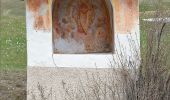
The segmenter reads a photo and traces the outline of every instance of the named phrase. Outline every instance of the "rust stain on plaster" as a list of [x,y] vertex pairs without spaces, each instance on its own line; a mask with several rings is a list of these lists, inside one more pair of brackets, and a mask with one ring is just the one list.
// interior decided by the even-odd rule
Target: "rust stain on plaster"
[[[115,9],[114,16],[115,14],[115,24],[116,32],[119,33],[125,33],[129,32],[135,27],[136,23],[138,20],[139,15],[138,8],[138,0],[112,0],[114,9]],[[47,11],[45,15],[40,15],[39,12],[40,9],[42,4],[49,5],[49,0],[27,0],[27,4],[30,11],[33,12],[35,20],[34,23],[34,27],[36,30],[39,29],[43,29],[47,30],[50,29],[51,25],[51,18],[50,13],[51,15],[51,10],[49,9],[47,9]],[[82,5],[82,7],[89,6],[87,5]],[[79,31],[83,31],[84,30],[80,28]],[[54,1],[56,0],[51,0]]]
[[119,33],[128,33],[132,31],[134,29],[138,22],[139,13],[138,8],[138,0],[112,0],[113,4],[115,11],[114,9],[115,13],[114,11],[115,17],[115,22],[116,20],[115,24],[116,32]]
[[35,30],[49,30],[51,27],[51,11],[49,5],[50,1],[49,3],[49,0],[27,0],[27,4],[29,11],[31,11],[33,13],[34,19],[34,26]]

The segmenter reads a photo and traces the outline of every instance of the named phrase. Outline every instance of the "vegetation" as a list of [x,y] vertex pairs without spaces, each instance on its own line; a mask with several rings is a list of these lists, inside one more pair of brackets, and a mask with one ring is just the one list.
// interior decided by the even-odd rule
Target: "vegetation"
[[0,24],[0,45],[0,69],[21,69],[26,68],[26,31],[25,16],[25,8],[24,1],[16,0],[1,0],[1,5],[2,11],[1,9]]
[[17,68],[26,68],[26,40],[25,23],[25,19],[24,17],[8,16],[3,16],[0,18],[2,18],[0,23],[1,25],[0,30],[1,34],[0,43],[1,46],[0,51],[1,58],[0,63],[0,69]]
[[0,0],[0,100],[25,100],[26,98],[26,35],[25,16],[25,2],[22,0]]
[[152,11],[156,11],[158,8],[158,6],[160,10],[160,8],[164,10],[169,10],[170,8],[170,2],[167,1],[169,0],[165,1],[167,0],[141,0],[140,5],[140,12]]

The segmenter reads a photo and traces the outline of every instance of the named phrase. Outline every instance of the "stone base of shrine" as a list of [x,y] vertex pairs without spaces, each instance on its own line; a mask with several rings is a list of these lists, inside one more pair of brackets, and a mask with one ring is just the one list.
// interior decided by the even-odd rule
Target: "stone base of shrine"
[[[121,88],[122,83],[116,70],[114,69],[90,69],[70,68],[28,68],[27,77],[27,100],[85,100],[84,98],[88,99],[89,100],[96,100],[97,96],[104,100],[116,100],[118,97],[118,95],[113,94],[112,90],[113,91],[121,93]],[[123,100],[123,98],[123,96],[118,98],[122,98],[121,100]],[[107,98],[105,99],[102,98]]]

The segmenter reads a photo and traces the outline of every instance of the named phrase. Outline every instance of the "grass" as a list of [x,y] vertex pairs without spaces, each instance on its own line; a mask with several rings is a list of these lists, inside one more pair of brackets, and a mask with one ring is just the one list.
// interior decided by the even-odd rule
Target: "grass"
[[2,15],[11,16],[11,15],[18,16],[25,16],[25,4],[24,0],[2,0],[0,1],[1,3],[2,13],[1,11]]
[[0,66],[1,70],[3,68],[7,69],[5,68],[25,68],[26,66],[26,36],[25,21],[25,17],[7,16],[3,16],[0,18],[2,18],[0,23],[1,25],[0,30],[1,34],[0,43],[1,46],[0,51],[1,58],[0,59]]
[[1,10],[0,15],[0,100],[25,100],[26,98],[26,51],[26,32],[25,13],[25,6],[23,1],[19,0],[0,0],[0,6]]
[[[158,6],[162,8],[160,9],[169,10],[170,10],[170,2],[164,2],[160,1],[160,3],[150,3],[149,4],[150,0],[146,0],[148,1],[142,2],[140,4],[140,12],[153,11],[157,10],[158,8],[157,9]],[[159,6],[160,5],[162,6]]]
[[26,32],[25,13],[25,2],[20,0],[1,0],[1,6],[0,27],[0,65],[0,69],[25,69],[26,67]]
[[[145,52],[146,51],[147,41],[147,34],[150,34],[150,32],[149,32],[151,29],[150,25],[151,26],[155,24],[154,22],[149,23],[151,22],[147,23],[149,22],[145,22],[141,20],[140,22],[141,26],[140,26],[141,40],[141,46],[142,52]],[[167,23],[167,25],[165,27],[164,33],[163,34],[162,41],[165,41],[162,43],[168,44],[167,47],[168,45],[170,49],[170,45],[167,43],[170,43],[170,23]],[[159,23],[161,25],[164,23]],[[156,32],[155,34],[157,34]]]
[[[164,24],[160,22],[161,23],[155,22],[146,22],[142,20],[145,19],[150,18],[154,18],[156,17],[161,18],[161,17],[163,18],[170,17],[170,2],[164,2],[160,1],[159,3],[148,3],[152,1],[152,0],[151,1],[147,0],[144,0],[145,2],[140,3],[140,33],[141,37],[140,42],[141,40],[142,58],[145,52],[146,52],[147,44],[147,40],[148,34],[151,34],[151,30],[153,30],[153,26],[158,25],[157,27],[162,27],[160,26]],[[163,32],[162,38],[162,42],[167,45],[166,47],[170,49],[170,44],[169,46],[170,40],[170,22],[168,23],[167,23],[165,28]],[[158,31],[156,32],[155,30],[155,34],[159,33],[158,32]],[[170,58],[170,54],[168,54],[169,59]],[[159,29],[154,29],[157,30],[161,30]]]

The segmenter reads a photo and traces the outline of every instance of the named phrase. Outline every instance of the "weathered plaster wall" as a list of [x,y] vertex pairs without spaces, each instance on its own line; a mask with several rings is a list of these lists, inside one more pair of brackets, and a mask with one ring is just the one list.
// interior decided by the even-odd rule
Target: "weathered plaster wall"
[[33,26],[35,30],[50,30],[51,26],[52,26],[51,23],[51,5],[50,1],[52,0],[27,0],[27,4],[28,10],[29,11],[33,14],[32,15],[34,18]]
[[114,11],[115,17],[115,29],[117,33],[122,34],[128,34],[134,31],[135,31],[135,27],[138,25],[139,21],[138,22],[139,18],[139,13],[138,8],[139,4],[138,6],[138,0],[112,0],[113,5],[115,12]]
[[122,51],[124,55],[121,59],[124,60],[129,59],[133,59],[134,54],[135,56],[135,51],[133,51],[131,46],[135,47],[139,54],[140,51],[139,46],[139,39],[140,41],[139,34],[139,19],[138,4],[138,0],[111,0],[114,9],[113,11],[114,17],[115,31],[113,36],[114,40],[113,42],[115,51],[113,55],[109,53],[89,54],[55,54],[54,55],[53,50],[52,17],[52,1],[50,0],[27,0],[27,32],[28,64],[29,67],[71,67],[92,68],[97,68],[95,67],[103,68],[110,67],[109,64],[113,59],[114,57],[115,61],[116,62],[112,62],[114,66],[117,66],[120,59],[118,57]]

